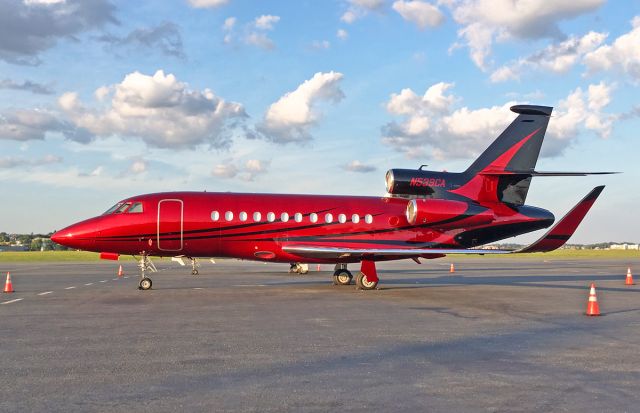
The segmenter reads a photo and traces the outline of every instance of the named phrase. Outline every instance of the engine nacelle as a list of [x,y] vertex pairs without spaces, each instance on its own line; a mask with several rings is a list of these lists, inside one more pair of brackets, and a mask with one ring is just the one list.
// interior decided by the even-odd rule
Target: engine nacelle
[[490,223],[495,219],[495,215],[492,210],[475,204],[451,200],[427,199],[415,199],[408,202],[406,213],[407,220],[411,225],[432,224],[442,227],[457,226],[471,227]]
[[386,188],[389,193],[395,195],[405,195],[428,196],[445,189],[449,181],[452,177],[452,173],[420,170],[396,169],[392,169],[386,172],[385,178]]

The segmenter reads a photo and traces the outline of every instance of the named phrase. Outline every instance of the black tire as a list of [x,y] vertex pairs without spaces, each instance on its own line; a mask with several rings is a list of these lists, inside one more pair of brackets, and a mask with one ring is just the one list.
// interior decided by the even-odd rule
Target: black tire
[[144,277],[146,278],[141,279],[139,285],[139,289],[142,290],[147,290],[151,289],[152,285],[152,282],[150,278]]
[[335,271],[333,275],[333,279],[334,285],[350,285],[352,281],[353,277],[353,276],[348,270],[344,269],[340,269],[340,270]]
[[358,289],[367,290],[372,290],[377,288],[378,282],[374,282],[368,281],[366,277],[367,276],[360,272],[356,278],[356,284]]

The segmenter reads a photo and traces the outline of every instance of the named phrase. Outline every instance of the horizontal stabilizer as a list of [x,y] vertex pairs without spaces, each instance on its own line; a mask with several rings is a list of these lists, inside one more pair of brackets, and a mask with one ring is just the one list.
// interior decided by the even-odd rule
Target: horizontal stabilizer
[[564,245],[573,234],[604,188],[604,186],[599,186],[595,188],[586,196],[568,213],[549,230],[542,238],[530,245],[514,252],[519,253],[544,252],[552,251]]
[[480,175],[495,176],[522,175],[534,177],[544,177],[577,176],[598,175],[617,174],[621,172],[568,172],[546,171],[528,171],[508,170],[498,171],[500,170],[493,171],[489,170],[480,172]]

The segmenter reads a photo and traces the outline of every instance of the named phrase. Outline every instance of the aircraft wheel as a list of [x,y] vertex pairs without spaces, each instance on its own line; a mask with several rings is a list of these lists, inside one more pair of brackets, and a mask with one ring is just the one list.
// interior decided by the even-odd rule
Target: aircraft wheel
[[140,280],[139,287],[140,290],[147,290],[151,289],[152,285],[152,282],[150,278],[145,277]]
[[196,269],[197,270],[192,270],[192,275],[199,275],[199,271]]
[[349,285],[351,282],[353,277],[351,273],[347,270],[346,269],[342,269],[334,272],[333,279],[334,285]]
[[372,290],[376,288],[378,284],[378,281],[374,282],[367,280],[367,276],[360,272],[356,278],[356,284],[359,289],[366,290]]

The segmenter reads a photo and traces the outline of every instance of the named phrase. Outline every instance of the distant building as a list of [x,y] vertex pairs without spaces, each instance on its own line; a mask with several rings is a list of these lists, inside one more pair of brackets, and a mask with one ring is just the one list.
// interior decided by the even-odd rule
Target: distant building
[[640,250],[640,245],[638,244],[629,244],[626,243],[622,244],[612,244],[609,249],[616,250]]

